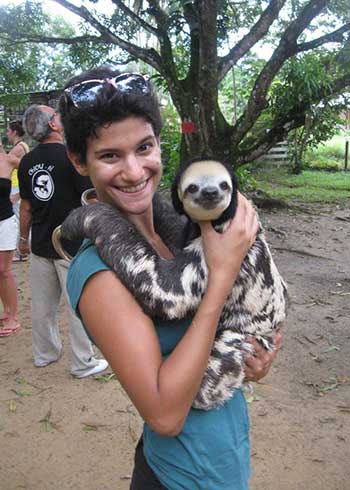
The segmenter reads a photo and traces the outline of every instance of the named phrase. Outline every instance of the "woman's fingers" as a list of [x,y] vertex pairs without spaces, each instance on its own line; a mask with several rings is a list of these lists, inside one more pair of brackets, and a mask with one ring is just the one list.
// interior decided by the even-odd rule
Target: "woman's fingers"
[[275,337],[274,344],[275,350],[274,348],[275,356],[280,349],[282,344],[282,336],[280,332],[278,331],[277,330]]
[[248,354],[245,358],[245,377],[246,381],[257,381],[261,379],[266,376],[269,371],[272,364],[277,354],[281,347],[282,337],[281,332],[276,332],[274,343],[275,347],[273,351],[271,352],[266,351],[257,341],[256,339],[252,338],[249,341],[254,349],[253,354]]
[[254,243],[259,227],[256,211],[252,205],[244,195],[238,193],[237,200],[237,208],[236,213],[232,221],[231,220],[230,228],[239,232],[246,234],[248,238],[250,247]]
[[252,245],[255,240],[258,229],[258,224],[255,210],[248,200],[242,195],[238,193],[238,204],[235,216],[227,228],[223,233],[217,233],[210,222],[198,222],[201,229],[205,258],[211,279],[217,282],[217,279],[226,290],[231,287],[239,272],[242,263]]

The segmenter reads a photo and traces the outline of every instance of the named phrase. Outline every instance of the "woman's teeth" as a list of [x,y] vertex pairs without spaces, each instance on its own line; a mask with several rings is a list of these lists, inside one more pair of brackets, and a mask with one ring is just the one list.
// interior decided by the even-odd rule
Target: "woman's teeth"
[[132,193],[137,192],[143,189],[147,184],[147,180],[135,186],[132,186],[120,188],[121,191],[127,193]]

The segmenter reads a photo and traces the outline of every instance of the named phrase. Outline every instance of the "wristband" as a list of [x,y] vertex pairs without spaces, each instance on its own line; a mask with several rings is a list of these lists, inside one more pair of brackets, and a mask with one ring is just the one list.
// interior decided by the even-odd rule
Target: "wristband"
[[27,242],[28,240],[28,238],[23,238],[25,237],[20,236],[19,240],[23,242]]

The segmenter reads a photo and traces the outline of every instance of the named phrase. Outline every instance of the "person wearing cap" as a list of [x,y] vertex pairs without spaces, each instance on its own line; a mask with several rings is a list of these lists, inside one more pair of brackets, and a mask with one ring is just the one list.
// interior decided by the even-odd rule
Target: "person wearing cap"
[[[51,239],[53,230],[62,222],[72,209],[80,206],[81,193],[91,185],[89,179],[81,177],[75,170],[68,158],[63,141],[62,127],[59,115],[52,107],[41,105],[32,105],[25,112],[23,121],[26,132],[38,145],[23,157],[18,173],[21,200],[20,211],[20,227],[19,250],[22,255],[30,252],[30,279],[32,298],[32,346],[35,367],[44,367],[59,360],[62,354],[62,343],[59,332],[58,321],[58,308],[62,294],[67,301],[66,278],[68,267],[68,262],[60,258],[54,250]],[[67,311],[71,352],[71,375],[81,378],[100,373],[107,368],[108,364],[104,359],[97,359],[94,355],[93,347],[84,330],[80,321],[69,306]],[[66,245],[73,256],[80,243],[71,243]],[[29,246],[29,234],[31,228],[31,242]]]

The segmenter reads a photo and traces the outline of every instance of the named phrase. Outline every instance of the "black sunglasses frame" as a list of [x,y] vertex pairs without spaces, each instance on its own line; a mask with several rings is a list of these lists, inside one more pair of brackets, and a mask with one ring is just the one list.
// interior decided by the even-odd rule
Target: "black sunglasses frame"
[[[134,93],[142,95],[150,95],[151,89],[148,76],[136,73],[124,73],[111,78],[85,80],[63,90],[66,100],[70,100],[74,107],[78,108],[84,108],[93,106],[95,100],[99,92],[91,92],[92,97],[87,100],[79,100],[79,94],[77,94],[79,88],[81,96],[86,95],[92,88],[101,87],[107,83],[111,84],[114,88],[122,93]],[[83,87],[94,82],[97,84],[93,87],[87,88],[85,92],[83,91]]]

